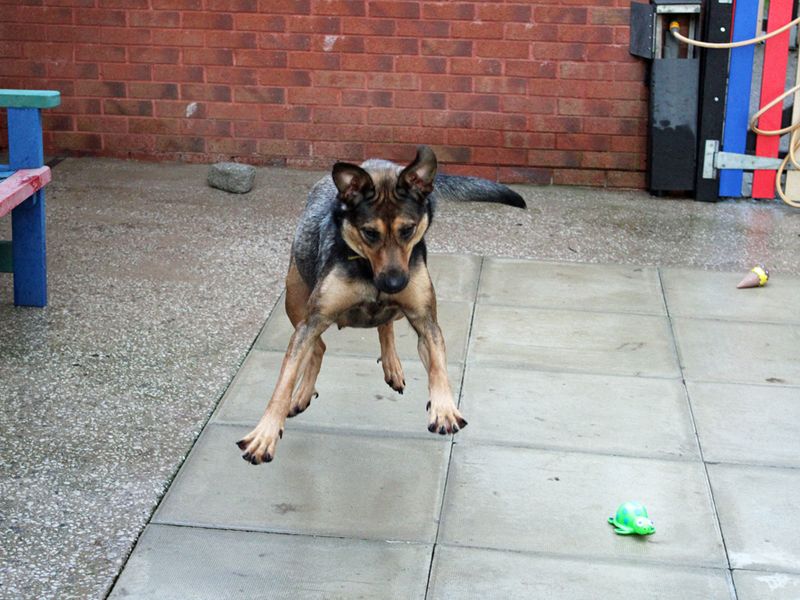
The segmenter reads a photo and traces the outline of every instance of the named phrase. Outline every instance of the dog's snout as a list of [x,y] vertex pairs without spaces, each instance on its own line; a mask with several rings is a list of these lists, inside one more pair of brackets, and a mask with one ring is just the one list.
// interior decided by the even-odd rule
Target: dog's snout
[[408,274],[398,269],[391,269],[381,273],[380,273],[376,279],[376,285],[380,291],[391,294],[397,293],[403,290],[409,282]]

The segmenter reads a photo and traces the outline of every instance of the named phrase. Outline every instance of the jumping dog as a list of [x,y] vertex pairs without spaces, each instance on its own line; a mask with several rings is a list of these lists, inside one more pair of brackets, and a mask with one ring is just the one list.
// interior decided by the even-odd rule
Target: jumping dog
[[303,412],[316,394],[315,385],[326,347],[320,335],[333,324],[342,327],[377,328],[385,383],[401,394],[405,385],[403,370],[395,346],[393,322],[405,316],[418,335],[418,350],[429,379],[428,430],[441,434],[456,433],[468,424],[455,405],[446,370],[445,344],[437,319],[436,297],[426,264],[425,234],[431,224],[437,199],[473,200],[498,202],[524,208],[524,199],[507,187],[481,178],[437,175],[437,158],[430,148],[422,145],[412,163],[405,167],[385,160],[371,159],[359,166],[337,161],[330,175],[313,185],[294,237],[286,283],[286,312],[295,330],[282,363],[276,387],[264,413],[253,431],[237,442],[244,459],[255,465],[273,460],[286,418]]

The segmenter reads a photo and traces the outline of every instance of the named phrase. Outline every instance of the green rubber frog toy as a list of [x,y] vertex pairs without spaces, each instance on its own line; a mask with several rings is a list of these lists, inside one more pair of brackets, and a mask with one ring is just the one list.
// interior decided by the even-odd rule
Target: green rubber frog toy
[[619,506],[615,516],[609,517],[608,522],[614,526],[615,533],[622,535],[649,535],[654,533],[655,529],[653,521],[649,517],[647,511],[644,505],[638,502],[625,502]]

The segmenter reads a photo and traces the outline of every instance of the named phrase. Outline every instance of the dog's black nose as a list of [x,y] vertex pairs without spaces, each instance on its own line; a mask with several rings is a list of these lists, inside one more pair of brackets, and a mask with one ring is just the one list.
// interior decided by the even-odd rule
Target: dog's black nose
[[399,270],[390,270],[379,274],[376,280],[376,285],[380,291],[390,294],[394,294],[403,290],[408,283],[409,278],[407,274]]

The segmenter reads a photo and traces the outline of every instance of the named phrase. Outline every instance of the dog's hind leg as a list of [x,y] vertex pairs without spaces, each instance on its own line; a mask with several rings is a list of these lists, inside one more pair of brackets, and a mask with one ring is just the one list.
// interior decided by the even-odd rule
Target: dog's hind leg
[[396,350],[393,321],[377,326],[381,350],[381,356],[380,361],[382,365],[386,383],[394,390],[402,395],[405,385],[405,380],[402,365]]

